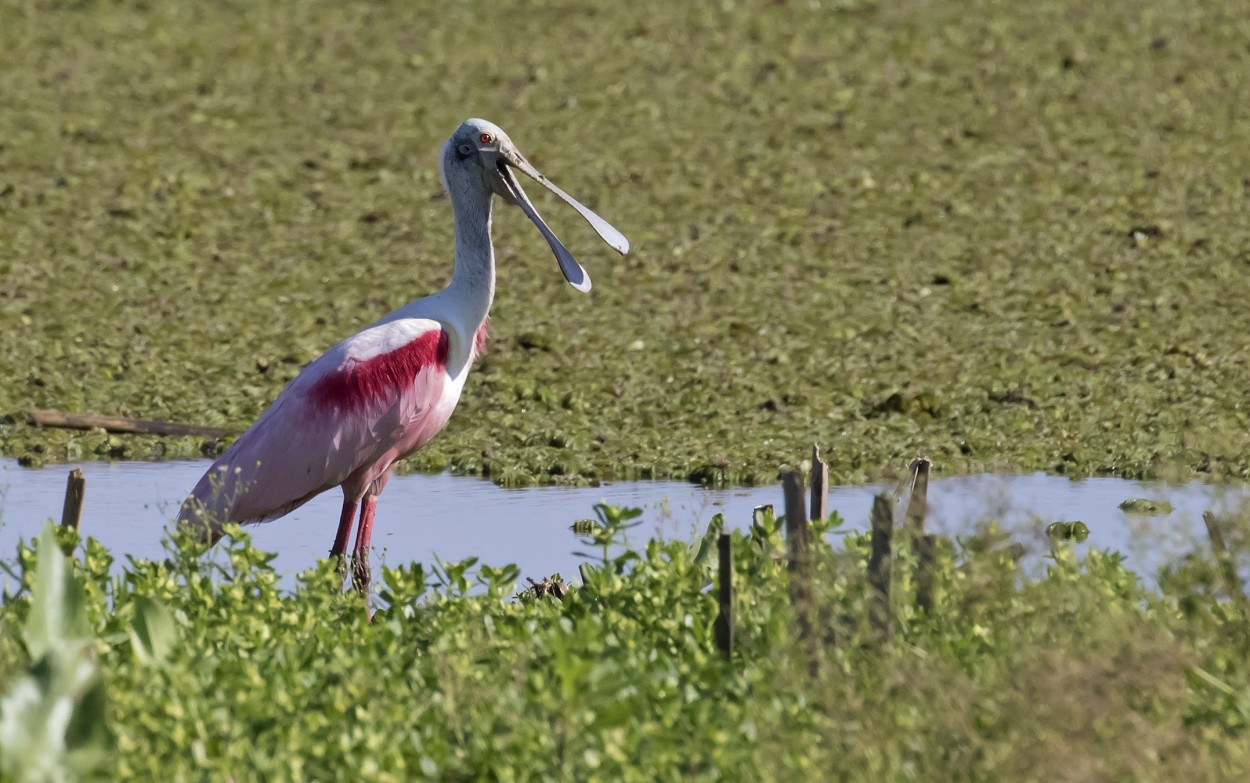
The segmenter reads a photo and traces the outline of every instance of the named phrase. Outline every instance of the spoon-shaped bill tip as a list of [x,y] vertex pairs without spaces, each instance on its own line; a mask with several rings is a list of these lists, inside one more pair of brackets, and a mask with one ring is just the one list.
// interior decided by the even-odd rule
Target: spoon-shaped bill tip
[[551,191],[575,209],[592,227],[608,245],[623,255],[629,253],[630,245],[628,239],[608,222],[564,191],[544,176],[524,158],[518,154],[509,163],[519,169]]
[[590,277],[565,246],[541,217],[511,170],[512,165],[534,178],[572,206],[591,226],[611,248],[622,254],[629,253],[629,240],[610,224],[551,183],[523,158],[517,155],[517,160],[500,161],[499,172],[517,205],[534,224],[555,255],[555,259],[565,280],[576,289],[585,293],[590,290]]

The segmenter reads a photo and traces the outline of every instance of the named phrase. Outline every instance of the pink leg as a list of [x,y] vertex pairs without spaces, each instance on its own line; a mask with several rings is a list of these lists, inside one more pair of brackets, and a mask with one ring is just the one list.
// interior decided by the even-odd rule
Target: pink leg
[[358,501],[345,496],[339,525],[334,543],[330,553],[331,557],[341,560],[346,550],[348,540],[355,517]]
[[353,556],[353,585],[360,592],[367,595],[371,579],[369,560],[369,545],[372,525],[374,520],[377,496],[371,494],[364,497],[361,507],[360,520]]

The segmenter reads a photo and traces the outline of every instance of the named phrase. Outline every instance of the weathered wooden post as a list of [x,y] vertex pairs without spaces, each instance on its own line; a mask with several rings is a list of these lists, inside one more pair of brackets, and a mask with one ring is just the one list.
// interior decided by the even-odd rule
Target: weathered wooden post
[[927,457],[918,457],[911,462],[909,468],[913,477],[909,500],[904,519],[904,528],[908,541],[914,542],[920,537],[924,535],[924,523],[927,506],[927,492],[931,462]]
[[801,636],[806,639],[812,639],[811,616],[811,581],[808,522],[803,496],[802,478],[798,472],[788,472],[782,475],[786,515],[786,534],[788,553],[789,586],[791,602],[799,619]]
[[813,595],[810,533],[803,496],[802,476],[797,472],[788,472],[782,475],[786,516],[786,534],[789,558],[788,565],[790,598],[798,620],[800,640],[806,651],[809,677],[817,677],[820,669],[820,650],[815,628],[818,616]]
[[[64,501],[61,525],[72,529],[75,533],[79,533],[85,493],[85,478],[80,468],[75,468],[69,473]],[[72,556],[73,546],[66,548],[65,556]]]
[[805,514],[805,505],[802,498],[803,490],[801,475],[797,472],[788,472],[783,475],[783,483],[786,519],[786,535],[788,547],[788,570],[792,573],[802,571],[807,564],[809,539],[808,519]]
[[934,570],[935,566],[937,537],[932,534],[926,534],[916,540],[918,559],[916,582],[916,606],[927,615],[932,612]]
[[934,536],[925,534],[924,529],[927,506],[927,492],[931,463],[927,457],[916,457],[909,466],[912,476],[911,490],[904,518],[904,539],[912,548],[917,557],[916,574],[916,606],[926,613],[930,613],[932,605],[932,583],[936,541]]
[[732,658],[734,630],[733,611],[733,576],[732,537],[729,532],[722,532],[718,538],[719,571],[719,613],[716,619],[714,628],[716,645],[726,659]]
[[753,508],[752,519],[753,530],[758,527],[761,532],[767,531],[766,520],[771,517],[775,525],[776,518],[773,504],[763,504]]
[[828,464],[821,458],[819,447],[814,444],[812,449],[811,470],[810,505],[809,519],[818,520],[825,520],[828,516],[829,475]]
[[892,556],[891,539],[893,524],[892,505],[890,499],[884,495],[878,495],[874,497],[871,515],[871,553],[868,569],[868,580],[873,593],[870,611],[870,621],[874,629],[888,638],[891,632],[890,588],[892,568]]

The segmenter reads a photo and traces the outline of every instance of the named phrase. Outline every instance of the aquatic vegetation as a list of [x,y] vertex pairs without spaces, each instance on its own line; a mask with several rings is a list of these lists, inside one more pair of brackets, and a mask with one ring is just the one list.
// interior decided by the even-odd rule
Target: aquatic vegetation
[[[615,220],[637,246],[627,259],[614,258],[575,217],[554,225],[596,279],[593,295],[577,298],[550,267],[549,253],[518,213],[498,216],[500,279],[490,349],[447,432],[408,467],[480,474],[506,484],[673,477],[730,483],[772,481],[777,466],[821,442],[836,483],[860,482],[922,450],[945,473],[1011,468],[1142,477],[1250,475],[1244,335],[1250,332],[1250,223],[1245,219],[1250,151],[1250,21],[1241,2],[939,1],[544,4],[516,14],[479,0],[455,3],[58,3],[5,3],[0,39],[0,315],[0,414],[36,406],[245,427],[307,360],[384,312],[444,284],[452,249],[449,204],[437,198],[436,145],[469,113],[500,120],[560,184]],[[198,456],[222,443],[38,431],[15,421],[0,426],[0,452],[29,460]]]
[[1129,498],[1120,503],[1118,507],[1126,513],[1135,514],[1167,514],[1173,510],[1172,504],[1165,500],[1158,500],[1146,498]]
[[[915,559],[906,545],[895,550],[888,637],[869,623],[868,535],[840,532],[837,516],[815,524],[811,592],[818,634],[799,638],[782,541],[774,515],[762,511],[748,532],[734,531],[735,650],[727,661],[714,648],[716,555],[702,557],[703,541],[651,541],[611,558],[590,560],[571,584],[555,577],[517,596],[518,569],[462,562],[385,568],[372,622],[327,559],[301,575],[293,591],[279,588],[269,554],[256,550],[238,527],[231,529],[219,557],[205,559],[191,540],[172,540],[163,561],[132,560],[118,572],[100,544],[88,539],[78,560],[67,564],[49,536],[20,553],[0,616],[0,727],[11,726],[12,697],[43,654],[29,633],[59,569],[74,633],[86,638],[104,698],[80,701],[97,739],[84,779],[325,780],[350,775],[366,781],[477,779],[645,780],[802,779],[874,780],[1239,779],[1250,773],[1250,641],[1241,607],[1224,600],[1215,563],[1198,551],[1162,574],[1158,591],[1145,589],[1120,556],[1054,540],[1046,572],[1034,580],[1021,574],[1010,549],[992,536],[936,542],[928,613],[916,608]],[[620,531],[635,513],[607,506],[598,516]]]
[[1059,521],[1047,525],[1045,532],[1048,537],[1061,541],[1070,541],[1083,542],[1089,537],[1089,530],[1087,525],[1080,521]]

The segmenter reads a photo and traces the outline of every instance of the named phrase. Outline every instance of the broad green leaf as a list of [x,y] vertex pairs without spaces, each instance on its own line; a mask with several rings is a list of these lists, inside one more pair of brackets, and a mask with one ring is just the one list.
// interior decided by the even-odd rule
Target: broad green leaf
[[42,724],[41,713],[46,709],[46,698],[34,676],[24,675],[17,678],[0,700],[0,772],[4,773],[5,779],[16,778],[23,765],[27,749],[39,744],[36,733]]
[[88,625],[81,586],[77,582],[57,541],[52,524],[48,522],[39,538],[35,584],[32,591],[30,613],[25,624],[23,637],[31,658],[37,661],[52,650],[63,647],[72,640],[81,639],[88,635]]
[[32,783],[69,780],[96,767],[103,759],[111,736],[105,718],[103,684],[99,678],[81,586],[58,545],[50,523],[39,538],[30,613],[23,628],[23,639],[33,662],[27,671],[13,680],[6,694],[0,698],[0,768],[7,778]]
[[144,596],[134,596],[135,615],[129,631],[135,653],[142,663],[160,663],[167,657],[177,637],[177,630],[172,613],[160,601]]
[[710,566],[717,554],[718,539],[724,528],[725,522],[723,514],[717,513],[712,518],[705,532],[696,545],[693,561],[696,565],[705,566]]

